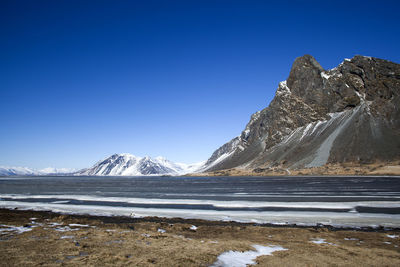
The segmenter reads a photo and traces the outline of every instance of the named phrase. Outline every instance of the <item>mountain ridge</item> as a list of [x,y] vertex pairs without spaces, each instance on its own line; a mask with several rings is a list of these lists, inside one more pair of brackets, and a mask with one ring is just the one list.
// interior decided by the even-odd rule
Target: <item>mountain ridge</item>
[[352,161],[369,162],[376,160],[387,160],[400,158],[400,65],[389,61],[370,57],[356,56],[351,59],[345,59],[339,66],[325,71],[312,56],[306,55],[295,59],[287,80],[279,83],[275,96],[268,107],[253,114],[242,133],[217,149],[207,161],[203,171],[207,172],[235,168],[244,169],[269,168],[279,166],[286,169],[294,169],[303,167],[319,167],[329,163],[340,163]]
[[196,172],[205,162],[201,162],[192,164],[176,163],[169,160],[161,156],[154,158],[148,156],[140,157],[127,153],[122,153],[109,156],[95,163],[93,166],[76,171],[76,170],[63,168],[59,169],[53,168],[47,168],[39,170],[25,167],[10,167],[0,166],[0,176],[47,176],[51,175],[60,176],[129,176],[140,176],[163,175],[181,175]]
[[195,172],[202,163],[192,164],[175,163],[163,157],[152,158],[148,156],[140,157],[127,153],[123,153],[121,154],[114,154],[98,162],[91,167],[79,171],[73,174],[75,175],[90,176],[136,176],[159,175],[179,175],[191,172]]

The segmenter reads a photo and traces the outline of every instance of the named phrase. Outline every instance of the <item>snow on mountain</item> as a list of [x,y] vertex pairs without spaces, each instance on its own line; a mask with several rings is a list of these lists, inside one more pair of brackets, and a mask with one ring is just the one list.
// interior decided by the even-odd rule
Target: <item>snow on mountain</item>
[[49,168],[45,168],[38,171],[42,175],[60,174],[68,174],[72,173],[76,171],[76,169],[64,168],[59,168],[47,167]]
[[77,171],[73,169],[61,168],[51,168],[51,167],[38,170],[24,167],[12,167],[0,166],[0,176],[38,176],[55,175],[98,176],[135,176],[158,175],[181,175],[195,172],[201,168],[206,162],[201,162],[193,164],[175,163],[165,158],[161,157],[152,158],[147,156],[145,157],[139,157],[126,153],[124,154],[115,154],[100,161],[90,168],[87,168]]
[[52,168],[50,167],[39,170],[25,167],[14,167],[0,166],[0,176],[27,176],[48,175],[64,175],[69,174],[75,171],[74,169],[62,168],[56,169],[58,168]]
[[35,175],[36,171],[32,169],[24,167],[11,167],[1,166],[0,169],[0,176],[4,176],[21,175],[25,175],[23,176],[30,175]]
[[105,159],[100,161],[90,168],[87,168],[74,173],[74,175],[117,176],[134,176],[157,175],[179,175],[191,172],[193,172],[198,169],[201,163],[188,165],[189,164],[175,163],[170,161],[162,157],[150,158],[152,157],[138,157],[131,154],[123,153],[125,154],[115,154]]

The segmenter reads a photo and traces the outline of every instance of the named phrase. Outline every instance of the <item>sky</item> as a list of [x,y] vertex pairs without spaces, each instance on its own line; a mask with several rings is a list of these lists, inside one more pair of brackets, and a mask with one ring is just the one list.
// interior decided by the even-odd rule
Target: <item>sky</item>
[[287,79],[292,64],[296,57],[311,53],[326,70],[335,67],[345,59],[358,54],[386,59],[399,63],[400,21],[398,14],[400,7],[399,1],[233,1],[152,1],[77,1],[71,0],[43,1],[1,0],[0,8],[0,166],[75,168],[89,167],[99,160],[115,153],[129,153],[139,156],[163,156],[173,161],[189,163],[205,160],[220,146],[241,133],[253,113],[266,107],[273,98],[279,82]]

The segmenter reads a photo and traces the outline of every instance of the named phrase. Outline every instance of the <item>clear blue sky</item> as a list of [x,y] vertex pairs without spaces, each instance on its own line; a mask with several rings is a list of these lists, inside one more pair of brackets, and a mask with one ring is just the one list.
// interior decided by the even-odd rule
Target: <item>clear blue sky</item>
[[328,69],[357,54],[372,56],[400,62],[399,44],[400,34],[399,1],[270,1],[200,1],[35,1],[1,0],[0,8],[0,165],[40,168],[49,166],[75,168],[88,167],[100,159],[114,153],[131,153],[137,155],[164,156],[174,161],[189,163],[207,159],[215,149],[240,133],[253,113],[267,106],[273,97],[279,82],[286,79],[295,58],[307,54],[313,55],[324,68]]

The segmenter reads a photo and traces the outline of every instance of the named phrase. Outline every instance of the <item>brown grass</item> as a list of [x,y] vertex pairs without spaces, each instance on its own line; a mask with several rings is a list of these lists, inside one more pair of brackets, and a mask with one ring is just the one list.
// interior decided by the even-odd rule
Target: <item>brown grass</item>
[[[390,239],[387,234],[400,234],[400,231],[382,232],[367,232],[351,230],[329,230],[325,228],[264,227],[247,224],[212,222],[192,220],[152,218],[138,220],[82,216],[68,216],[42,212],[0,210],[0,223],[8,225],[31,225],[30,217],[36,217],[36,223],[44,224],[22,234],[9,233],[0,235],[0,266],[170,266],[208,266],[214,262],[219,254],[231,250],[243,251],[250,250],[253,244],[282,246],[289,250],[276,252],[270,256],[257,257],[258,266],[400,266],[400,239]],[[52,221],[66,225],[73,223],[90,224],[90,228],[80,227],[77,231],[59,232],[49,225]],[[309,241],[314,238],[324,238],[328,242],[335,244],[314,244]],[[195,231],[189,229],[192,224],[196,224],[199,228]],[[166,230],[165,234],[158,232],[160,228]],[[74,236],[63,240],[62,236]],[[344,240],[351,237],[355,240]]]
[[283,166],[259,168],[253,170],[236,168],[211,172],[190,174],[187,176],[289,176],[317,175],[321,176],[342,175],[379,175],[400,176],[400,161],[394,161],[390,162],[379,162],[368,164],[351,163],[329,164],[319,167],[295,169],[288,169]]

